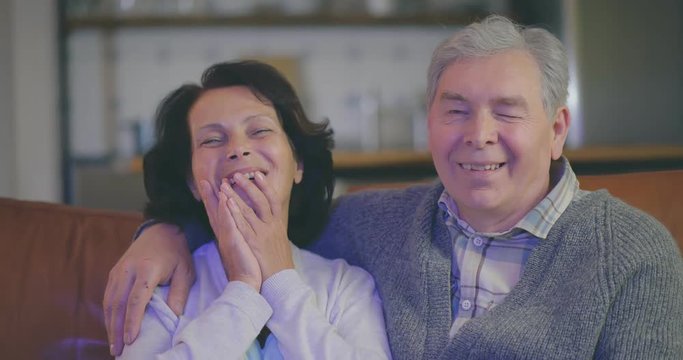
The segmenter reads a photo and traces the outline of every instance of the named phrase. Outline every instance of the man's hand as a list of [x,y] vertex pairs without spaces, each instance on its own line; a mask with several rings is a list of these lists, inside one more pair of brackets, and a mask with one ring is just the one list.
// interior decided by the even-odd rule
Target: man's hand
[[105,323],[112,356],[120,355],[124,344],[131,344],[138,335],[146,306],[150,300],[156,286],[170,284],[167,302],[172,310],[178,315],[182,314],[190,288],[195,278],[194,267],[184,234],[175,225],[155,224],[144,230],[140,236],[130,247],[109,273],[109,277],[103,300]]

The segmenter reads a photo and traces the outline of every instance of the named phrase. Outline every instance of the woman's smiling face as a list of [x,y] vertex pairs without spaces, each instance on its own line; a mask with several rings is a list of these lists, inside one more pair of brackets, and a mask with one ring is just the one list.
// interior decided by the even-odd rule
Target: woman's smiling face
[[[208,90],[200,96],[190,110],[188,118],[191,139],[192,157],[192,178],[187,181],[196,199],[200,198],[197,191],[198,181],[207,180],[215,190],[219,188],[222,180],[226,179],[232,183],[235,174],[240,173],[250,177],[259,172],[265,175],[265,181],[278,194],[285,214],[288,207],[292,186],[302,180],[303,166],[296,159],[288,137],[284,130],[273,106],[259,99],[249,88],[242,86],[233,86]],[[236,192],[251,206],[249,198],[237,187]]]

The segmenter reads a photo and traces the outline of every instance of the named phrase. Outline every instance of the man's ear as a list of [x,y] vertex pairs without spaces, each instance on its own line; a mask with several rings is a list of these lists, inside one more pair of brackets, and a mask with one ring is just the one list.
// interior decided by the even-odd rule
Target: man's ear
[[294,178],[294,182],[295,184],[299,184],[302,180],[303,176],[304,166],[303,161],[297,161],[296,166]]
[[551,149],[551,158],[555,160],[559,159],[562,154],[563,149],[568,133],[569,127],[571,122],[570,113],[567,107],[563,106],[558,109],[556,113],[553,121],[552,128],[553,135]]
[[192,193],[194,198],[198,201],[201,201],[201,197],[196,184],[194,180],[191,176],[188,176],[186,180],[187,185],[189,189]]

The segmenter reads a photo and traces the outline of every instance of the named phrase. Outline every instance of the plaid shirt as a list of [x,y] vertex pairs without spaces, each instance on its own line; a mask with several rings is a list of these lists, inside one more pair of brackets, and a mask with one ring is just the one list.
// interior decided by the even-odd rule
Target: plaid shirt
[[503,301],[508,294],[521,278],[527,259],[537,244],[545,238],[553,225],[574,198],[582,195],[578,188],[578,181],[567,160],[563,157],[560,161],[554,162],[551,168],[551,182],[555,184],[553,188],[542,201],[509,230],[501,233],[478,233],[468,224],[458,217],[458,211],[455,202],[444,190],[438,202],[453,243],[451,282],[451,291],[453,322],[449,336],[453,337],[458,330],[470,319],[484,314]]

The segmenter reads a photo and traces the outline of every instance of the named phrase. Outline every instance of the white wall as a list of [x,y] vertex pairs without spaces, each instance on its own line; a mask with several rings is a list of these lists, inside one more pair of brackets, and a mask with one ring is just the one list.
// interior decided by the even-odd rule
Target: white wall
[[[125,158],[129,154],[131,122],[140,121],[150,127],[155,108],[164,95],[186,82],[197,82],[202,71],[214,62],[253,57],[288,64],[292,73],[285,73],[298,87],[308,115],[314,120],[329,118],[334,129],[337,148],[363,148],[361,141],[370,131],[375,131],[375,146],[412,147],[412,116],[416,110],[423,111],[427,69],[432,51],[440,41],[452,33],[455,27],[395,27],[343,28],[310,26],[297,28],[260,27],[120,29],[107,38],[99,30],[85,29],[71,33],[68,41],[71,126],[71,146],[74,156],[81,159],[102,158],[113,153]],[[360,112],[361,102],[373,102],[378,109],[365,130]],[[367,147],[370,151],[373,145],[368,136]]]
[[577,34],[585,145],[662,144],[683,145],[683,70],[683,2],[676,0],[622,1],[618,0],[578,1]]
[[[0,197],[9,197],[13,195],[15,190],[14,177],[15,166],[14,161],[14,145],[13,136],[14,131],[13,120],[12,96],[13,92],[11,80],[11,62],[12,58],[9,51],[0,51]],[[7,2],[0,2],[0,49],[10,49],[12,44],[11,37],[10,14],[9,16],[11,5]]]
[[14,198],[57,202],[61,200],[60,153],[57,98],[57,35],[56,2],[37,0],[13,0],[1,2],[0,11],[0,48],[9,50],[0,54],[0,124],[3,130],[0,136],[0,172],[0,195]]

